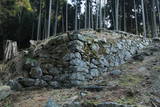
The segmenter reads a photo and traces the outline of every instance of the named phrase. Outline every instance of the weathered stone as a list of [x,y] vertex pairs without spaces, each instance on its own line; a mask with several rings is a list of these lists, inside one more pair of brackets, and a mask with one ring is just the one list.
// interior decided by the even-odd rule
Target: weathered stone
[[70,104],[64,104],[63,107],[83,107],[81,103],[79,102],[73,102]]
[[95,65],[99,65],[100,64],[96,59],[92,59],[91,62],[92,63]]
[[70,53],[66,54],[63,58],[64,61],[68,61],[76,58],[81,59],[81,54],[78,52],[74,52],[76,53]]
[[87,74],[85,74],[86,79],[88,80],[92,80],[94,77],[89,73]]
[[10,86],[12,90],[14,90],[18,91],[22,89],[23,88],[21,84],[16,80],[11,80],[6,84]]
[[9,96],[11,93],[11,88],[8,86],[0,86],[0,100],[2,100]]
[[144,45],[140,43],[139,45],[139,49],[145,48],[144,47]]
[[26,87],[30,87],[35,85],[35,79],[27,78],[19,78],[18,81],[22,86]]
[[97,66],[92,63],[90,63],[89,66],[91,69],[97,68]]
[[68,72],[60,75],[58,75],[54,76],[54,80],[59,81],[65,82],[64,81],[68,80],[68,79],[70,75],[68,71],[66,71]]
[[69,42],[69,48],[71,52],[83,52],[84,44],[83,42],[76,40]]
[[119,48],[120,50],[123,49],[123,45],[121,43],[117,43],[118,50]]
[[39,67],[33,67],[35,68],[31,68],[30,75],[32,78],[41,78],[42,74],[43,73],[41,68]]
[[59,82],[57,81],[50,81],[49,84],[52,88],[61,88],[61,86]]
[[92,51],[98,52],[100,48],[98,44],[92,44],[91,47]]
[[100,71],[100,73],[103,73],[108,71],[108,68],[98,68],[98,71]]
[[51,99],[49,98],[47,102],[44,107],[61,107]]
[[80,86],[84,85],[84,81],[76,80],[72,80],[70,81],[71,85],[76,86]]
[[70,61],[70,65],[75,66],[82,66],[80,67],[86,66],[86,62],[82,61],[84,60],[76,59],[74,59]]
[[131,58],[132,56],[129,51],[126,51],[125,54],[125,60],[127,60]]
[[109,64],[107,60],[103,55],[101,58],[100,56],[99,63],[102,65],[104,65],[108,66]]
[[118,76],[122,74],[122,71],[120,70],[114,70],[109,73],[114,76]]
[[99,73],[98,69],[91,69],[90,71],[90,75],[94,77],[98,77],[100,75],[100,71]]
[[88,69],[90,68],[86,66],[70,66],[69,69],[73,72],[83,72],[88,73],[90,71]]
[[26,70],[30,70],[33,66],[34,67],[38,66],[38,61],[34,59],[28,58],[25,60],[24,67]]
[[42,79],[46,81],[51,81],[53,78],[53,76],[49,75],[44,75],[46,76],[42,76]]
[[70,77],[71,80],[79,80],[84,81],[85,80],[85,76],[84,73],[82,73],[78,72],[80,73],[76,72],[74,73],[72,73]]
[[118,49],[117,48],[112,46],[110,49],[110,50],[112,53],[113,54],[117,53]]
[[49,71],[48,71],[50,75],[54,75],[52,76],[60,74],[61,72],[58,68],[54,67],[54,68],[49,69]]
[[81,34],[77,33],[75,34],[69,35],[69,39],[72,41],[73,40],[79,40],[84,42],[85,40],[86,42],[85,36]]
[[132,55],[136,53],[136,51],[135,47],[131,47],[130,50],[129,50]]
[[44,87],[48,85],[47,82],[41,79],[36,79],[35,82],[34,86],[40,87]]
[[113,102],[103,102],[105,103],[97,104],[96,107],[134,107],[136,106],[124,105]]

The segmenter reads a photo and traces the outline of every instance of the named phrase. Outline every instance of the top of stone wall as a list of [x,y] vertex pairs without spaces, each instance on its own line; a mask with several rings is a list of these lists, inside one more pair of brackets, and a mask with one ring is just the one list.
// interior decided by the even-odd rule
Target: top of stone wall
[[[95,39],[93,40],[97,41],[95,40],[100,41],[115,41],[125,39],[137,39],[137,38],[141,39],[143,38],[142,36],[129,33],[121,31],[117,31],[105,30],[104,29],[99,32],[92,30],[81,30],[76,32],[72,32],[60,34],[57,36],[52,36],[49,38],[48,39],[37,42],[35,43],[37,44],[33,44],[37,47],[43,45],[43,46],[50,45],[57,45],[65,43],[63,42],[68,42],[72,40],[73,39],[85,39],[83,38],[82,38],[79,36],[80,37],[75,37],[75,34],[82,34],[80,35],[85,36],[86,41],[87,40]],[[74,36],[72,39],[73,34]]]

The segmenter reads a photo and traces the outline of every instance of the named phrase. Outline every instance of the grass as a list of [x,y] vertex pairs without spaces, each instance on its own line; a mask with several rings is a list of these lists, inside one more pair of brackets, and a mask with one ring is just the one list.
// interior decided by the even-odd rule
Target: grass
[[0,106],[5,107],[13,107],[12,100],[12,98],[11,97],[7,97],[7,98],[3,100],[2,105],[0,103]]
[[157,66],[152,67],[152,69],[156,71],[160,71],[160,66],[157,65]]
[[135,86],[142,82],[143,81],[143,77],[139,75],[133,75],[129,74],[131,75],[122,75],[120,79],[119,78],[119,83],[121,86],[130,87]]
[[117,103],[131,105],[135,105],[138,99],[139,98],[133,97],[123,97],[117,101]]

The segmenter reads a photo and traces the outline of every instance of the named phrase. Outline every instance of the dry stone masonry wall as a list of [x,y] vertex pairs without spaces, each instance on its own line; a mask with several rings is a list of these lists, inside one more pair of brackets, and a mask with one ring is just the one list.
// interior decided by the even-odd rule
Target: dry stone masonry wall
[[[138,36],[128,35],[121,34],[119,37],[113,39],[109,38],[105,39],[105,38],[100,39],[95,33],[75,33],[71,34],[65,34],[55,37],[51,37],[50,39],[43,41],[35,47],[30,48],[29,54],[25,55],[24,60],[25,58],[23,69],[27,74],[27,76],[20,77],[13,79],[15,80],[11,80],[8,84],[14,88],[31,87],[51,87],[55,88],[66,87],[85,85],[86,83],[94,78],[99,76],[106,72],[108,72],[110,68],[117,66],[124,63],[128,60],[139,50],[149,45],[150,41],[149,39],[145,39]],[[113,34],[113,36],[117,36],[117,34]]]

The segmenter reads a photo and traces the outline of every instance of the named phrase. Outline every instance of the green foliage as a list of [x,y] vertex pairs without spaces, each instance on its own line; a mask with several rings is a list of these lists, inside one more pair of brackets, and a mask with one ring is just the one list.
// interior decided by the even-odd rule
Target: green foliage
[[29,0],[16,0],[16,7],[18,10],[22,7],[28,10],[29,11],[33,11],[32,6],[31,8],[31,4]]
[[28,10],[28,11],[32,11],[32,8],[29,0],[0,0],[0,19],[1,19],[0,23],[1,25],[2,21],[4,21],[8,19],[9,17],[13,17],[17,15],[21,10],[21,8],[24,8]]

